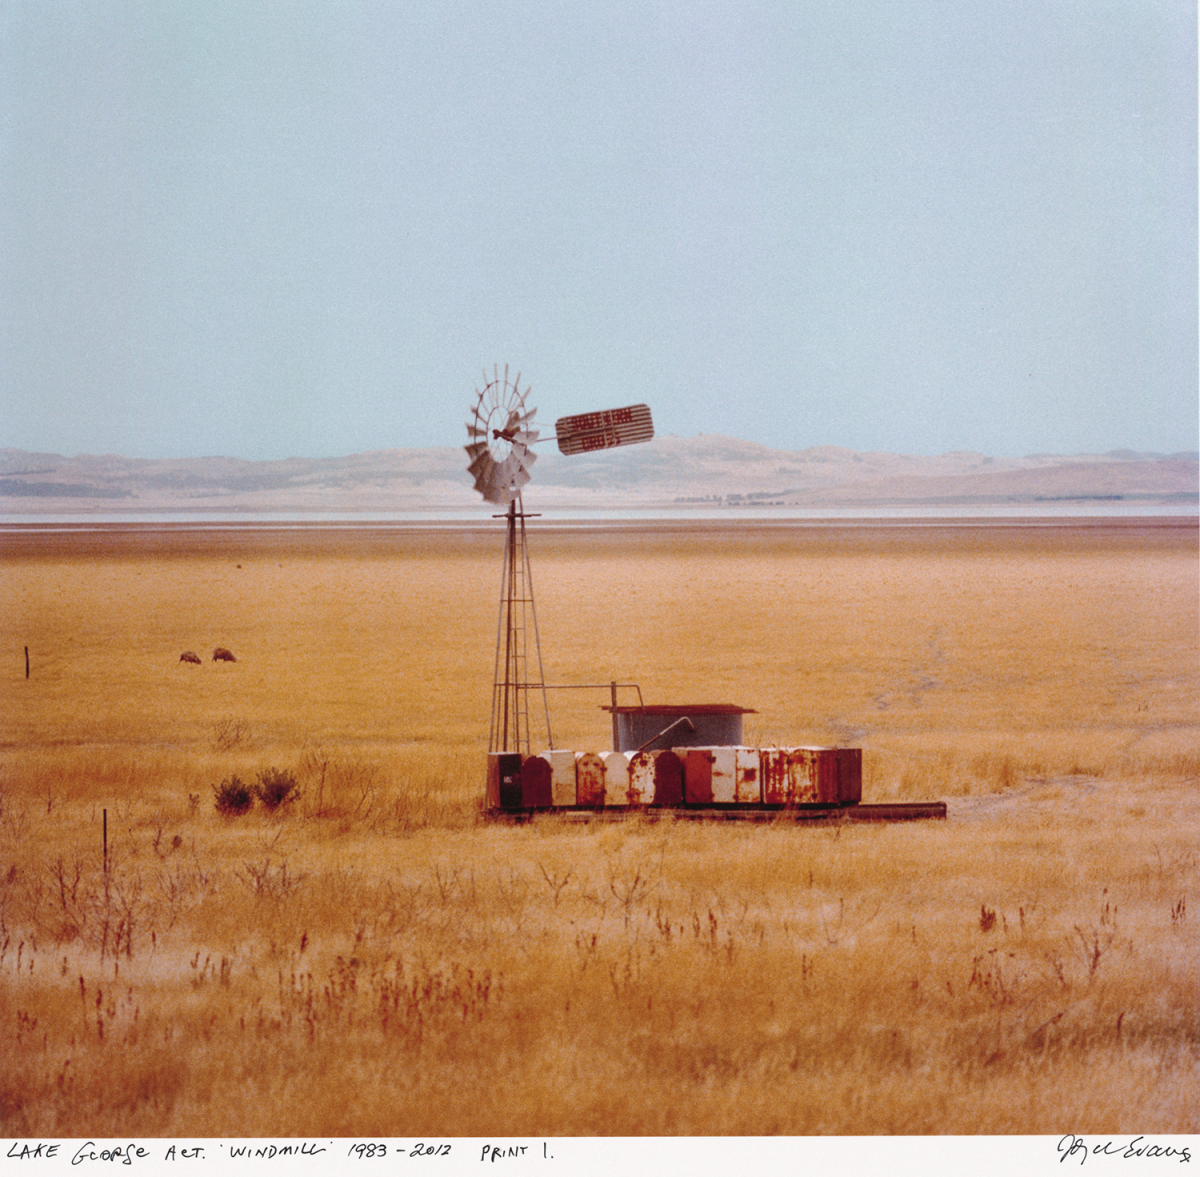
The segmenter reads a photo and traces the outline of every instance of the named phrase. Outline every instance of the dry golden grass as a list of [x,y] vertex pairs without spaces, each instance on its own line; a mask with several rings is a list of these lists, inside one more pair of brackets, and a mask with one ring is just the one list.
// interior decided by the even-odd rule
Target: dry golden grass
[[[487,826],[479,818],[501,540],[495,531],[140,531],[47,538],[4,533],[0,791],[0,1129],[7,1135],[438,1135],[1167,1132],[1197,1131],[1196,911],[1200,698],[1196,527],[1138,523],[1041,526],[541,529],[531,539],[547,674],[552,681],[639,681],[649,702],[742,702],[751,742],[841,740],[864,746],[864,799],[948,799],[949,822],[831,829],[660,824]],[[304,796],[279,810],[223,819],[213,808],[213,785],[274,766],[297,774]],[[608,742],[602,694],[555,697],[556,744],[596,749]],[[108,810],[109,871],[101,860],[102,812]],[[211,663],[214,645],[232,647],[238,663]],[[186,647],[205,658],[200,668],[176,662]]]

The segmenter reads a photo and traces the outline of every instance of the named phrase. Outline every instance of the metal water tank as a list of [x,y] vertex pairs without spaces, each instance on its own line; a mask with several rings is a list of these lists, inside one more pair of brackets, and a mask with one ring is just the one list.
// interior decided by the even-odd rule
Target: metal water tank
[[755,713],[753,709],[727,704],[706,703],[682,705],[607,706],[603,709],[614,714],[618,750],[629,753],[650,748],[738,746],[743,744],[743,715]]

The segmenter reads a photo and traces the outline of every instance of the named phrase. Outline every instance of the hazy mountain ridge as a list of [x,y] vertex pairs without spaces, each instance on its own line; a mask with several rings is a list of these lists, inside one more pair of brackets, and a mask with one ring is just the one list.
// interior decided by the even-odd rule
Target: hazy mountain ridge
[[[545,442],[539,448],[530,492],[546,507],[581,507],[767,503],[799,507],[972,504],[1130,498],[1167,504],[1195,504],[1200,494],[1200,464],[1197,453],[1158,454],[1120,450],[1101,455],[1036,455],[1004,459],[961,450],[931,457],[855,451],[829,445],[791,452],[719,434],[694,437],[661,436],[646,444],[566,458]],[[0,514],[51,514],[57,511],[280,511],[325,512],[432,510],[476,505],[463,449],[450,447],[378,450],[338,458],[255,461],[218,456],[183,459],[130,459],[115,455],[63,455],[0,449]]]

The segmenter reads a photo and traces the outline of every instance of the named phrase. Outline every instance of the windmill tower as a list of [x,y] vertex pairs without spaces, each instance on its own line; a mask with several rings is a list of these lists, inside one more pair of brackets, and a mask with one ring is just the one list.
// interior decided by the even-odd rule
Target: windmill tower
[[[506,537],[500,599],[488,753],[532,754],[534,727],[545,732],[545,747],[554,748],[529,559],[525,520],[534,517],[524,513],[521,490],[530,480],[530,469],[537,456],[531,447],[541,439],[533,423],[537,410],[526,406],[530,388],[520,391],[520,373],[510,382],[507,363],[502,376],[495,364],[491,380],[484,369],[484,386],[478,389],[467,426],[469,465],[476,489],[487,502],[505,506]],[[558,419],[554,436],[563,455],[571,455],[649,440],[654,436],[649,407],[637,405]]]

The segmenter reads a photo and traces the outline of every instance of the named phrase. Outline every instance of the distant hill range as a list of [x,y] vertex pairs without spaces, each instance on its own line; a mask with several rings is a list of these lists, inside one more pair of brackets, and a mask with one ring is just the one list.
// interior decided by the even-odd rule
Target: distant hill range
[[[540,451],[526,499],[530,508],[565,509],[707,508],[715,511],[748,506],[811,508],[942,508],[1064,505],[1127,502],[1194,513],[1200,496],[1198,453],[1157,454],[1116,451],[1101,455],[1033,455],[1020,458],[995,458],[972,452],[953,452],[934,457],[858,452],[826,445],[793,452],[717,435],[690,437],[660,436],[649,443],[566,459],[548,444]],[[386,449],[341,458],[250,461],[222,457],[158,460],[0,450],[0,516],[146,512],[243,513],[334,513],[436,511],[479,507],[462,448]]]

